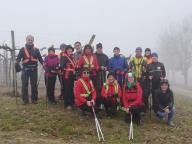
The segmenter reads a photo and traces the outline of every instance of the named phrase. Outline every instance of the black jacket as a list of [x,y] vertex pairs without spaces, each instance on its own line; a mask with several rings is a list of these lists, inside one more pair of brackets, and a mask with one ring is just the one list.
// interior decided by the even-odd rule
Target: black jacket
[[100,54],[96,52],[95,55],[97,59],[97,61],[100,67],[102,66],[107,67],[108,65],[109,60],[107,55],[103,54],[104,53]]
[[163,92],[159,89],[160,90],[156,90],[155,93],[156,105],[158,109],[158,111],[163,111],[164,108],[168,106],[170,110],[173,108],[174,100],[173,94],[172,90],[168,89],[166,93],[161,93]]
[[158,89],[160,86],[160,80],[161,76],[163,79],[166,75],[166,73],[165,68],[163,63],[157,62],[156,63],[152,63],[148,65],[147,64],[147,68],[146,72],[147,70],[147,75],[149,76],[153,76],[152,81],[152,88],[154,89]]

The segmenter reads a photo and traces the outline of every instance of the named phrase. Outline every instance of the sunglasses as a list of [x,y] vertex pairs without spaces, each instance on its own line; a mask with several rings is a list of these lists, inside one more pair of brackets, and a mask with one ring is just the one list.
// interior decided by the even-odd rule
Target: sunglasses
[[90,73],[91,72],[85,71],[84,70],[83,74],[89,75]]

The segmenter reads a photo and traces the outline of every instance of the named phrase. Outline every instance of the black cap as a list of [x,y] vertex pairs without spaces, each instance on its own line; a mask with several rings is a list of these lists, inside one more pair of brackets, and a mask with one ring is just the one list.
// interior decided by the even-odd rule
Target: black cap
[[67,45],[64,43],[63,43],[60,45],[60,49],[63,48],[65,49]]
[[54,51],[55,53],[55,51],[54,47],[50,47],[49,49],[48,47],[48,53],[50,51]]
[[72,49],[73,52],[74,50],[74,48],[70,45],[66,45],[65,50],[66,52],[68,49]]
[[168,79],[164,78],[160,81],[160,85],[167,84],[169,85],[169,83]]
[[102,43],[98,43],[96,46],[97,50],[99,48],[103,48],[102,45]]
[[146,53],[146,51],[150,51],[151,53],[151,49],[150,48],[146,48],[145,51]]
[[113,51],[116,50],[120,50],[120,48],[118,47],[114,47]]

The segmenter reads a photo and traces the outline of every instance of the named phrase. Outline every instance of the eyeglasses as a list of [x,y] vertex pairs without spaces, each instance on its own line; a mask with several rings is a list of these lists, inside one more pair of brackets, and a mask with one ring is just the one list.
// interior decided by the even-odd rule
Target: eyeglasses
[[84,70],[83,74],[89,75],[90,73],[91,72],[85,71]]

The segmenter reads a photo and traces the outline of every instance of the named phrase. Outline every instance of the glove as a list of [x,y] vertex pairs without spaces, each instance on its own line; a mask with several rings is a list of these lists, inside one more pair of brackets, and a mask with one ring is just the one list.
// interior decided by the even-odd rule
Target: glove
[[21,72],[21,67],[19,63],[15,63],[15,68],[16,72]]

